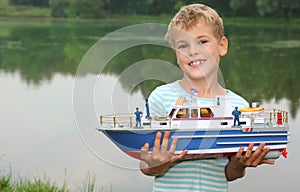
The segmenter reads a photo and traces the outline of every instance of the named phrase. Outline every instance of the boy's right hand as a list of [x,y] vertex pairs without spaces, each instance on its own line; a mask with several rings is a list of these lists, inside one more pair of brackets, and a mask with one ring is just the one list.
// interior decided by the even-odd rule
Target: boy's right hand
[[165,131],[163,138],[162,143],[160,146],[160,141],[162,136],[162,132],[157,132],[155,137],[153,149],[152,153],[148,153],[149,148],[149,144],[147,142],[145,145],[141,147],[141,152],[140,150],[141,157],[140,168],[143,173],[150,176],[156,176],[164,174],[169,167],[174,163],[179,160],[183,159],[183,157],[187,154],[188,150],[184,150],[181,154],[177,155],[174,155],[174,151],[175,152],[178,139],[177,137],[174,137],[171,144],[169,151],[168,148],[168,142],[170,134],[170,131]]

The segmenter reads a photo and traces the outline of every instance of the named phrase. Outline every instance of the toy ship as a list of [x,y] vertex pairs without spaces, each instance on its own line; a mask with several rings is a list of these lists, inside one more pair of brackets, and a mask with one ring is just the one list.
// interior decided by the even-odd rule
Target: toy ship
[[100,116],[100,127],[96,129],[102,132],[120,149],[125,153],[133,158],[140,159],[140,148],[146,143],[150,144],[149,152],[151,153],[156,132],[170,131],[169,146],[173,137],[178,137],[175,154],[180,154],[183,150],[187,149],[188,153],[183,159],[193,159],[216,158],[232,155],[238,151],[241,146],[246,149],[250,143],[254,143],[254,151],[260,143],[264,143],[271,149],[265,158],[270,159],[276,159],[283,155],[286,159],[287,153],[286,149],[288,142],[289,133],[288,116],[288,112],[276,109],[270,110],[266,110],[262,107],[257,107],[255,102],[251,107],[239,109],[240,113],[239,118],[239,125],[234,125],[234,119],[230,99],[225,96],[215,97],[211,105],[203,105],[184,97],[179,97],[177,102],[167,117],[143,117],[141,120],[141,127],[136,127],[134,122],[135,117],[123,114],[107,115]]

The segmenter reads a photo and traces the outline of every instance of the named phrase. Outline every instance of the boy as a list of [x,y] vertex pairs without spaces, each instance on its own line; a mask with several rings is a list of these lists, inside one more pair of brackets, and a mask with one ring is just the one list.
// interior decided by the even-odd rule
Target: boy
[[[228,41],[224,34],[224,29],[222,20],[214,10],[202,4],[194,4],[192,5],[184,6],[174,17],[170,22],[166,38],[175,50],[178,63],[184,74],[182,79],[169,84],[158,87],[151,94],[149,98],[149,104],[151,107],[151,114],[154,116],[163,116],[165,112],[169,112],[179,96],[190,96],[190,90],[197,89],[197,101],[203,103],[210,103],[216,95],[225,95],[231,99],[232,109],[236,106],[239,107],[245,107],[249,105],[243,98],[229,90],[222,87],[218,82],[218,66],[221,57],[227,54]],[[141,149],[141,159],[140,168],[143,173],[150,176],[155,176],[153,191],[228,191],[227,181],[231,181],[240,178],[244,176],[246,167],[255,167],[260,164],[273,164],[275,162],[263,159],[270,149],[265,147],[264,143],[260,144],[256,150],[252,153],[253,144],[250,144],[247,151],[243,154],[244,148],[241,147],[235,155],[229,158],[181,161],[188,151],[186,150],[178,155],[173,155],[176,148],[177,138],[173,138],[169,151],[168,146],[169,132],[162,133],[158,132],[155,139],[152,153],[148,153],[149,145],[147,142]],[[159,143],[162,137],[162,144]]]

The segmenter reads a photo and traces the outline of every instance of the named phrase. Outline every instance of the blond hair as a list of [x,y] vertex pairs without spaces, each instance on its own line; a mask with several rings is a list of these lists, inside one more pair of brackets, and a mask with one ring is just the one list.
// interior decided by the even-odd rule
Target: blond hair
[[187,5],[182,7],[178,12],[172,19],[169,24],[167,33],[166,34],[165,39],[168,40],[172,46],[174,42],[173,37],[174,31],[175,29],[186,30],[190,29],[203,19],[208,24],[212,26],[213,28],[213,32],[216,38],[219,39],[224,36],[224,29],[223,22],[221,18],[215,10],[205,5],[201,4],[190,4],[192,5]]

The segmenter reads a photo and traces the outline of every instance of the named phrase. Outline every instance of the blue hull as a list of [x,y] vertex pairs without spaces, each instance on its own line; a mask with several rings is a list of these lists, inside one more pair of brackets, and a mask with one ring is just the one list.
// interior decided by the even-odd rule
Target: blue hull
[[[263,142],[273,150],[283,150],[286,146],[288,142],[288,131],[265,131],[262,129],[258,131],[248,130],[248,132],[242,129],[225,129],[212,131],[198,130],[179,130],[165,129],[170,131],[169,145],[171,142],[172,137],[178,137],[178,141],[176,149],[176,153],[180,153],[183,150],[187,149],[194,155],[198,154],[197,158],[201,158],[214,157],[220,155],[227,155],[231,154],[241,147],[247,147],[250,143],[254,143],[256,147]],[[150,143],[150,152],[152,151],[153,143],[157,130],[149,129],[135,129],[119,130],[110,129],[102,130],[98,129],[103,132],[124,152],[132,157],[139,159],[139,152],[141,147],[146,143]],[[165,130],[158,130],[163,132]],[[195,158],[190,156],[189,158]]]

